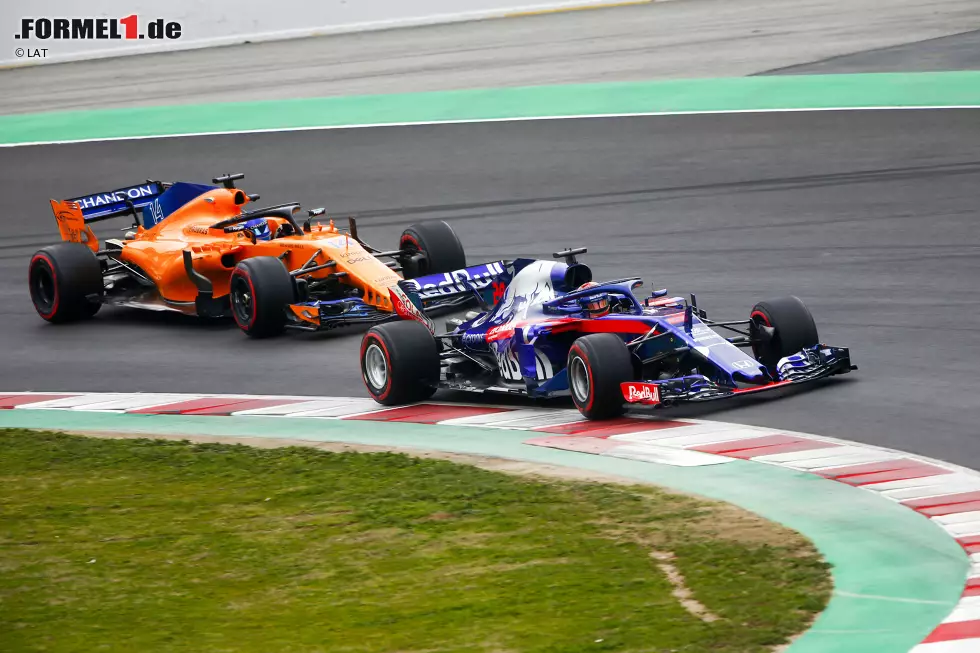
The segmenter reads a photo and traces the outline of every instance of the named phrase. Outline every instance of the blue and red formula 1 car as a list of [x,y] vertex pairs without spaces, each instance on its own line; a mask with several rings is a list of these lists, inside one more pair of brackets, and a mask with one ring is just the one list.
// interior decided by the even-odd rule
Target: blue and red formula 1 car
[[[641,300],[633,292],[643,284],[638,277],[595,284],[590,268],[575,259],[585,248],[554,254],[565,262],[522,259],[499,263],[491,283],[473,290],[485,310],[447,322],[447,332],[437,333],[431,320],[421,310],[432,292],[409,280],[400,282],[391,292],[396,311],[405,320],[376,326],[363,336],[360,353],[363,379],[373,399],[388,406],[427,399],[439,388],[480,392],[500,392],[546,398],[570,394],[581,414],[593,420],[620,416],[629,404],[663,406],[733,397],[854,371],[847,349],[820,344],[813,318],[798,297],[788,297],[757,303],[746,320],[714,322],[692,301],[658,290]],[[735,335],[725,338],[714,329],[725,329]]]

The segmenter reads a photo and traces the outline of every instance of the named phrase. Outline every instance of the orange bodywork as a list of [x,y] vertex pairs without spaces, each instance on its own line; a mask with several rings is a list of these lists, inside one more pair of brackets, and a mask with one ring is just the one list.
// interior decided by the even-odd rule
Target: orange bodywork
[[[260,256],[279,256],[287,269],[293,271],[303,266],[319,251],[317,258],[310,266],[320,266],[332,261],[334,265],[305,275],[311,281],[344,272],[343,285],[360,288],[364,302],[384,311],[393,311],[388,289],[401,280],[400,276],[362,247],[359,242],[333,225],[313,224],[308,232],[256,242],[247,231],[227,232],[212,225],[240,214],[244,207],[236,202],[236,193],[241,201],[241,190],[218,188],[201,195],[180,208],[150,229],[138,228],[133,239],[125,241],[119,260],[137,267],[154,282],[163,300],[170,303],[186,303],[195,301],[199,291],[184,269],[183,250],[191,251],[194,270],[212,281],[214,298],[228,295],[231,272],[240,260]],[[319,322],[314,310],[309,317],[300,313],[301,307],[291,307],[298,319],[315,324]],[[281,218],[267,218],[272,233],[289,222]],[[97,243],[93,236],[89,242]]]

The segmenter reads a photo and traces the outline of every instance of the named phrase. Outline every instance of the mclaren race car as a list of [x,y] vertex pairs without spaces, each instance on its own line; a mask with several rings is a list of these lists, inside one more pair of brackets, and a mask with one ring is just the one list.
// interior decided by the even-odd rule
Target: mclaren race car
[[447,322],[445,331],[437,332],[431,319],[422,310],[428,293],[405,281],[392,293],[396,312],[407,320],[376,326],[363,336],[360,352],[362,377],[373,399],[387,405],[419,401],[429,397],[439,388],[479,392],[498,392],[546,398],[570,394],[579,411],[590,420],[619,417],[630,403],[665,407],[684,403],[730,398],[853,371],[848,349],[821,344],[812,316],[801,300],[792,296],[756,304],[747,319],[719,322],[709,320],[692,295],[689,301],[660,289],[641,299],[634,293],[643,283],[638,277],[595,283],[589,268],[575,259],[585,248],[554,254],[565,262],[522,259],[498,264],[501,270],[481,294],[484,310]]
[[[300,205],[291,203],[255,209],[249,208],[259,198],[234,187],[243,174],[217,176],[211,184],[153,182],[51,203],[64,242],[43,248],[29,262],[30,295],[40,317],[51,322],[65,322],[91,317],[105,304],[173,311],[208,318],[231,316],[247,335],[257,337],[277,335],[286,327],[318,331],[351,324],[375,324],[394,318],[389,289],[404,278],[415,278],[418,287],[433,290],[423,304],[425,310],[451,309],[474,301],[472,288],[486,286],[497,269],[483,265],[467,267],[463,247],[450,226],[442,221],[421,222],[405,229],[397,249],[382,252],[359,239],[354,218],[345,232],[324,219],[324,209],[313,209],[299,219]],[[92,230],[92,223],[126,216],[135,223],[123,239],[107,239],[102,245]]]

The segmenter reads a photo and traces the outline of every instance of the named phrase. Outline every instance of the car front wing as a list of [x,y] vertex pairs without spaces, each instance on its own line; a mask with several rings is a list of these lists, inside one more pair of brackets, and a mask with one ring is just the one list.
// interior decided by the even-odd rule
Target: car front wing
[[693,375],[661,380],[631,381],[620,384],[625,403],[665,407],[683,403],[708,401],[773,390],[790,385],[804,383],[857,370],[851,363],[848,349],[823,345],[816,345],[784,358],[777,363],[773,382],[762,385],[743,387],[732,387],[719,384],[703,375]]

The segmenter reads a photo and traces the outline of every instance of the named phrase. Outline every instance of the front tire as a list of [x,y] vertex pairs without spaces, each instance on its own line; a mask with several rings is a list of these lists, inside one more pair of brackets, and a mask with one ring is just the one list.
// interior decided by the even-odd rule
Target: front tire
[[570,393],[577,408],[587,418],[593,420],[611,419],[622,415],[626,409],[621,389],[621,383],[633,380],[634,376],[632,357],[624,342],[615,334],[605,333],[585,336],[576,340],[570,349],[568,357],[567,372]]
[[32,302],[39,315],[47,321],[54,323],[65,323],[90,318],[101,309],[104,287],[101,264],[91,249],[80,243],[65,242],[40,249],[32,258],[29,267],[29,286]]
[[773,336],[767,341],[753,341],[753,352],[757,360],[771,370],[775,368],[779,360],[819,343],[818,333],[812,316],[802,300],[794,296],[790,296],[757,303],[752,309],[751,320],[761,326],[772,327]]
[[421,401],[434,395],[439,378],[440,366],[438,346],[434,337],[422,324],[412,321],[401,321],[379,325],[369,330],[363,338],[360,351],[362,378],[373,399],[384,405],[396,405]]
[[286,307],[295,301],[295,287],[291,276],[278,258],[267,256],[244,259],[233,270],[230,282],[230,301],[232,314],[238,327],[249,336],[255,338],[273,337],[282,333],[286,324]]
[[403,232],[399,244],[399,249],[407,253],[403,258],[403,270],[405,278],[413,278],[421,276],[448,272],[466,267],[466,257],[462,244],[450,225],[440,219],[413,224]]

